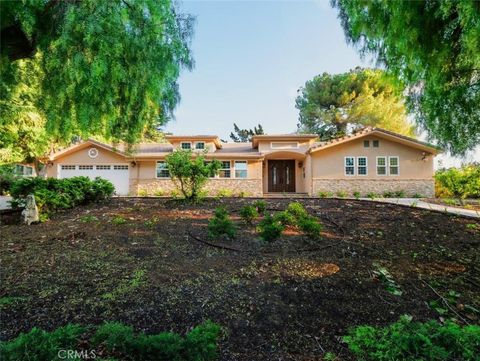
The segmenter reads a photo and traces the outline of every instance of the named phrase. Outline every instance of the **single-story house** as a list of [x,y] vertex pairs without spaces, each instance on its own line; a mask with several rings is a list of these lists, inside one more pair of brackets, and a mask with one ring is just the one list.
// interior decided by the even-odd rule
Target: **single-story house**
[[328,141],[318,141],[317,135],[303,134],[271,135],[254,135],[251,142],[241,143],[223,143],[216,135],[204,135],[186,136],[166,135],[167,143],[155,144],[139,144],[129,151],[122,145],[115,146],[91,140],[77,144],[50,155],[45,161],[47,167],[46,172],[47,177],[67,178],[75,176],[102,177],[112,181],[118,195],[159,194],[168,194],[176,189],[170,177],[165,157],[177,149],[190,149],[194,152],[206,152],[206,159],[217,159],[223,164],[220,172],[208,181],[205,189],[212,195],[226,191],[247,196],[261,196],[271,193],[301,193],[314,196],[321,192],[344,192],[351,194],[357,191],[364,195],[370,192],[381,194],[387,191],[404,191],[406,195],[420,194],[426,196],[434,196],[433,160],[439,149],[429,144],[379,128],[369,127],[350,135]]

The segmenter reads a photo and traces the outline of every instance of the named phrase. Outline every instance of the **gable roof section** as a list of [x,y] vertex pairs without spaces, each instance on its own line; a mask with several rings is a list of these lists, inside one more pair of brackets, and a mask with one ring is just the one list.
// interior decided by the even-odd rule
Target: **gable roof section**
[[221,149],[222,147],[222,143],[217,135],[184,135],[186,136],[178,135],[166,135],[165,138],[170,142],[181,141],[179,142],[186,141],[212,141],[215,145],[217,149]]
[[93,139],[88,139],[88,140],[78,143],[72,145],[68,147],[54,153],[44,158],[44,159],[49,161],[53,161],[65,156],[86,148],[93,145],[98,147],[115,153],[125,157],[126,156],[125,152],[121,149],[119,149],[124,147],[117,148],[111,145],[100,142]]
[[323,142],[316,144],[310,148],[309,153],[312,153],[326,149],[358,139],[362,138],[369,135],[376,135],[382,138],[414,148],[433,154],[441,153],[442,149],[429,143],[423,142],[410,137],[406,136],[380,128],[371,127],[367,127],[353,134],[333,139],[329,141]]

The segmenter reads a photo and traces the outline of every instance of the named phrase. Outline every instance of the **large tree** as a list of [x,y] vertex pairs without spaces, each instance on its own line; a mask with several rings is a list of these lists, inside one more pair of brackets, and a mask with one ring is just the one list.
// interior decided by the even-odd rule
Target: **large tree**
[[348,41],[356,45],[363,55],[372,53],[379,63],[406,85],[409,91],[408,104],[415,115],[417,120],[439,144],[456,153],[463,153],[480,143],[480,2],[476,0],[385,1],[381,0],[332,0],[332,5],[339,9],[339,16]]
[[163,124],[170,118],[179,98],[177,80],[181,67],[191,68],[193,62],[189,47],[192,31],[192,17],[178,13],[171,0],[23,0],[23,1],[0,1],[1,45],[0,60],[1,100],[7,102],[13,99],[23,79],[19,74],[25,60],[35,63],[39,70],[36,74],[40,90],[32,95],[32,104],[45,121],[45,127],[49,135],[57,139],[69,139],[74,135],[82,136],[99,135],[111,139],[134,143],[148,130]]
[[261,135],[265,133],[261,124],[258,124],[258,128],[256,125],[253,129],[242,129],[238,127],[236,123],[234,123],[234,132],[230,132],[230,138],[235,142],[247,142],[251,141],[252,136],[255,135]]
[[349,131],[366,126],[376,126],[410,136],[414,135],[414,129],[407,119],[405,106],[401,91],[391,79],[385,75],[383,71],[379,70],[357,68],[349,72],[340,74],[333,74],[324,73],[306,82],[305,86],[300,89],[296,102],[296,106],[299,111],[299,121],[298,128],[301,133],[314,133],[319,135],[321,139],[329,139],[346,134]]

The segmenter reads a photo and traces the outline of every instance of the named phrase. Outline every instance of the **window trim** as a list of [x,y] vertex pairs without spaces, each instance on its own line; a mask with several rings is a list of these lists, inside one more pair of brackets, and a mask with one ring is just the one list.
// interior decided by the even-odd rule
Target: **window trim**
[[[222,164],[222,168],[219,168],[217,175],[218,175],[218,178],[223,179],[231,179],[235,177],[232,177],[232,168],[234,169],[232,166],[232,161],[230,160],[223,160],[219,162],[223,163]],[[229,177],[222,177],[220,172],[226,170],[230,170]],[[224,162],[228,162],[230,165],[228,169],[227,168],[223,168],[223,164]]]
[[[199,142],[195,142],[194,147],[195,151],[196,150],[202,151],[206,149],[206,142],[204,141],[197,141]],[[201,148],[197,148],[198,143],[199,144],[203,144],[203,147]]]
[[364,140],[363,143],[363,147],[366,148],[370,148],[370,140]]
[[[192,142],[185,141],[181,141],[183,142],[180,142],[180,149],[185,150],[193,150],[193,146]],[[183,148],[183,144],[189,144],[190,146],[190,148]]]
[[[379,146],[380,144],[378,139],[374,140],[372,140],[372,148],[378,148],[381,146]],[[377,146],[375,146],[375,141],[377,144]]]
[[[233,163],[234,178],[237,179],[248,179],[248,161],[246,160],[234,160]],[[236,162],[243,163],[246,165],[245,173],[246,171],[246,176],[244,177],[237,177],[236,174],[237,169],[236,168]]]
[[[376,156],[376,175],[381,177],[388,176],[388,157],[386,156]],[[384,164],[385,170],[385,174],[379,174],[378,171],[379,164],[378,163],[378,159],[380,158],[384,158],[385,160],[385,166]]]
[[[349,177],[355,176],[356,174],[355,169],[356,171],[356,157],[354,156],[345,156],[344,159],[344,176]],[[353,167],[353,174],[347,174],[346,170],[347,166],[347,158],[352,158],[353,160],[353,165],[347,167]]]
[[[282,150],[295,149],[299,149],[299,142],[297,141],[271,141],[270,144],[270,149]],[[281,147],[274,147],[273,144],[278,144],[276,145],[283,144],[295,144],[295,146],[286,148]]]
[[[356,168],[358,177],[359,176],[368,176],[368,157],[366,156],[357,156],[356,162],[357,160]],[[359,171],[359,167],[365,167],[366,171],[366,173],[364,174],[360,174]],[[365,160],[365,166],[360,166],[359,161],[360,158],[364,158]]]
[[[157,160],[155,164],[155,178],[158,179],[171,179],[171,177],[168,168],[167,162],[164,160]],[[158,176],[158,165],[159,163],[163,163],[167,165],[166,171],[169,173],[168,177],[164,176]]]
[[[400,163],[399,156],[388,156],[388,172],[389,176],[395,176],[393,177],[400,176]],[[390,164],[390,159],[392,158],[396,158],[397,160],[397,166],[396,166],[398,171],[397,174],[392,174],[390,173],[390,169],[391,165]]]

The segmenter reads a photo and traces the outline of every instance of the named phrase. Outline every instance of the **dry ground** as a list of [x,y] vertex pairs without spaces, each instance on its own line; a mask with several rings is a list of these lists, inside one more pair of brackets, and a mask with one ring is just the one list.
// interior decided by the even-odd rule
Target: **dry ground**
[[[291,229],[279,240],[267,245],[257,238],[253,227],[244,227],[236,215],[239,208],[252,200],[234,199],[207,200],[203,204],[191,206],[164,199],[112,199],[108,203],[82,207],[59,214],[46,223],[29,227],[17,225],[0,226],[1,248],[0,323],[1,339],[9,339],[36,326],[49,330],[67,323],[98,324],[108,320],[118,320],[148,332],[171,330],[182,333],[208,318],[224,326],[225,333],[220,346],[222,360],[321,360],[325,351],[332,351],[346,361],[352,358],[341,338],[349,327],[362,324],[384,325],[396,321],[401,314],[410,314],[417,320],[454,316],[462,322],[479,323],[475,309],[480,309],[480,223],[466,218],[388,204],[334,199],[309,199],[301,201],[312,215],[318,216],[324,225],[321,241],[312,242]],[[206,225],[214,207],[219,204],[226,205],[238,223],[239,231],[236,241],[221,243],[237,250],[215,248],[191,238],[206,239]],[[401,297],[391,294],[375,274],[375,263],[386,267],[403,293]],[[430,308],[428,302],[437,300],[440,305],[451,290],[458,294],[443,316]],[[286,209],[287,199],[269,199],[268,212]]]

